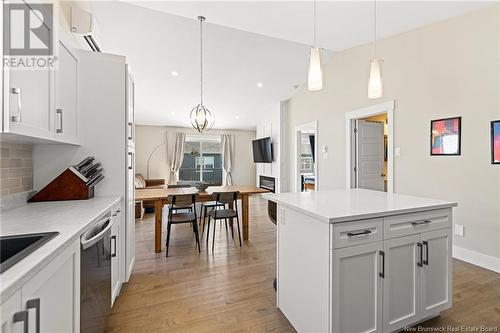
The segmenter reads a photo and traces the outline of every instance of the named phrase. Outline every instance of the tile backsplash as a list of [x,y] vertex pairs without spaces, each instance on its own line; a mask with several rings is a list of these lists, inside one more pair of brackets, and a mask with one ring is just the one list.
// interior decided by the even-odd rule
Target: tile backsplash
[[26,191],[29,191],[33,189],[33,164],[32,159],[33,149],[32,145],[15,143],[0,142],[0,151],[1,155],[0,164],[0,197],[4,197],[10,195]]

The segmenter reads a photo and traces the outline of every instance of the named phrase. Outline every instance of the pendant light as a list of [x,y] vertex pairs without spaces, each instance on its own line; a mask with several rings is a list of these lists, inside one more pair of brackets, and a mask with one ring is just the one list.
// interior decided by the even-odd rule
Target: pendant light
[[200,134],[209,130],[213,127],[215,122],[215,118],[214,114],[205,107],[203,103],[203,22],[207,19],[202,16],[197,16],[200,23],[200,103],[191,110],[190,117],[191,124]]
[[382,87],[381,66],[382,60],[377,58],[377,9],[376,0],[374,0],[374,57],[370,63],[370,74],[368,86],[368,98],[373,99],[382,97]]
[[314,44],[310,51],[310,59],[308,77],[308,91],[318,91],[322,89],[323,85],[323,78],[321,64],[321,54],[320,50],[317,45],[316,35],[317,15],[316,4],[316,0],[313,1],[314,13],[314,17],[313,21],[314,27],[313,34]]

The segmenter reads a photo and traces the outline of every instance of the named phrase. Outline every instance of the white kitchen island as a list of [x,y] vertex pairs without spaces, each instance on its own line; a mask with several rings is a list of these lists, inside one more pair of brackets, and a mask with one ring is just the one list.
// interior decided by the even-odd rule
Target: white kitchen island
[[435,316],[452,305],[452,284],[451,243],[452,209],[457,203],[410,196],[358,189],[275,194],[264,195],[267,199],[278,203],[277,305],[298,332],[332,332],[339,333],[362,332],[393,332]]

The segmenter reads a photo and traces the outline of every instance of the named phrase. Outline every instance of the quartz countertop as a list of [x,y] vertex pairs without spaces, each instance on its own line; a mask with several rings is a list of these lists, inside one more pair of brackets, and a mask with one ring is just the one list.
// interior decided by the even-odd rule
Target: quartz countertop
[[59,234],[0,275],[0,299],[3,301],[28,281],[55,257],[80,236],[95,221],[121,200],[119,196],[108,196],[104,197],[97,197],[87,200],[29,203],[20,207],[6,210],[0,212],[0,236],[5,236],[23,234],[49,232],[57,231]]
[[360,219],[374,218],[384,216],[395,215],[429,210],[453,207],[457,206],[458,203],[407,195],[388,193],[362,189],[343,189],[341,190],[311,191],[309,192],[295,192],[276,194],[265,194],[264,197],[289,208],[294,209],[319,220],[329,223],[343,222]]

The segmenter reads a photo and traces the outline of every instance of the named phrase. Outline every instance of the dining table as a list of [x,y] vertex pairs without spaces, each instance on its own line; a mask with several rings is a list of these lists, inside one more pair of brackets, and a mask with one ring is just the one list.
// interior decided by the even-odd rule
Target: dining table
[[239,192],[238,199],[241,200],[242,220],[242,224],[243,240],[249,240],[249,196],[269,192],[268,190],[250,185],[224,185],[222,186],[210,186],[203,192],[199,192],[195,187],[177,188],[168,188],[168,186],[153,188],[139,188],[135,190],[135,201],[154,201],[155,205],[155,252],[161,252],[162,236],[162,229],[163,207],[169,203],[169,199],[174,195],[189,194],[197,194],[197,202],[203,202],[214,201],[213,193],[220,192]]

